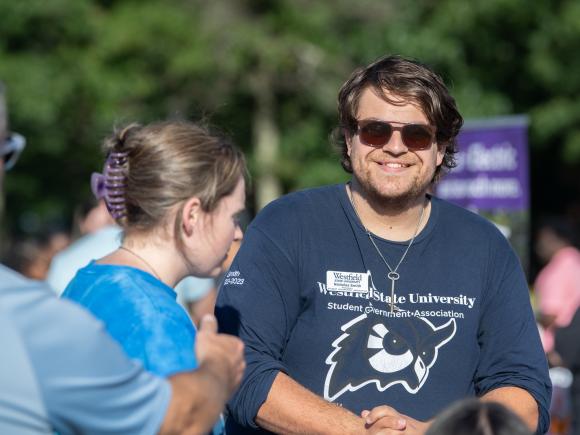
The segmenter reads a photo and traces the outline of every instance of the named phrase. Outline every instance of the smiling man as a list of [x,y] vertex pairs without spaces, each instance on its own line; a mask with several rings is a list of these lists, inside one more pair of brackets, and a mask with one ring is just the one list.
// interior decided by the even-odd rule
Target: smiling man
[[216,313],[228,332],[237,333],[246,344],[247,369],[239,391],[230,403],[229,433],[277,432],[290,433],[424,433],[433,417],[452,402],[470,396],[501,402],[519,414],[531,428],[546,432],[549,422],[550,381],[528,296],[527,286],[518,258],[496,227],[479,216],[429,195],[430,189],[445,170],[453,167],[457,136],[463,120],[441,78],[421,63],[391,55],[355,71],[339,91],[339,125],[336,136],[345,170],[353,175],[348,183],[293,193],[268,205],[251,225],[220,291]]

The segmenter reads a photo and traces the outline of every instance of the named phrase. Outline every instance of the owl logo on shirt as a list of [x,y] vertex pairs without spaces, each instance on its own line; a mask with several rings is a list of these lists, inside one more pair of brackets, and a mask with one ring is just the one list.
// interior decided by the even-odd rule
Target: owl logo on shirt
[[325,362],[330,366],[325,379],[324,396],[328,401],[333,401],[347,391],[355,391],[369,384],[375,384],[380,392],[400,383],[410,394],[416,394],[428,379],[430,369],[436,362],[439,350],[454,337],[457,328],[455,318],[437,327],[424,317],[388,318],[372,316],[362,314],[341,327],[343,333],[332,344],[334,350],[330,353]]

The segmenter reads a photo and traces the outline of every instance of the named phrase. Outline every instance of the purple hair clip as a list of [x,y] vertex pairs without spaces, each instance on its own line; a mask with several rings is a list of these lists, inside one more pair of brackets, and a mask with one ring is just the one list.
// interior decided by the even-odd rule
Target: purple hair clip
[[125,193],[125,177],[123,174],[123,168],[127,162],[128,152],[110,152],[107,156],[102,173],[93,173],[91,177],[91,189],[97,199],[104,199],[109,212],[114,219],[118,219],[126,216]]

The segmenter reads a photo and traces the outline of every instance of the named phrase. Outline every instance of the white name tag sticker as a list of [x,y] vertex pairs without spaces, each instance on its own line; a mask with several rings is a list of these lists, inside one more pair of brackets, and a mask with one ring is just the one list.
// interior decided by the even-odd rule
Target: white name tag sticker
[[328,291],[334,291],[358,293],[368,293],[368,285],[369,281],[367,273],[344,272],[338,271],[327,271],[326,276],[326,283]]

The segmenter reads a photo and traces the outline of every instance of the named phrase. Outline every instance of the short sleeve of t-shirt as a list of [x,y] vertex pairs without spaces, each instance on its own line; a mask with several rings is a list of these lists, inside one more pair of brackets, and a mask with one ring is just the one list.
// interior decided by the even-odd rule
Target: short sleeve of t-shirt
[[194,350],[196,332],[186,314],[183,313],[184,318],[176,318],[170,313],[159,313],[145,324],[146,328],[137,330],[135,339],[129,337],[122,343],[130,356],[143,361],[146,369],[157,375],[165,377],[178,373],[195,369],[197,365]]
[[129,357],[141,361],[146,369],[157,375],[165,377],[176,373],[195,369],[197,365],[194,350],[196,332],[191,320],[184,310],[176,301],[176,294],[172,289],[145,272],[126,266],[92,264],[80,270],[62,295],[84,306],[96,317],[104,322],[108,333],[119,342]]
[[10,322],[20,339],[18,348],[27,355],[27,373],[33,373],[50,425],[60,434],[81,433],[104,434],[113,433],[136,434],[152,434],[158,431],[170,401],[171,391],[169,383],[146,372],[141,365],[128,359],[118,344],[107,335],[102,324],[81,308],[70,302],[57,299],[48,288],[37,286],[34,288],[18,288],[8,300],[5,293],[1,296],[9,302],[2,307],[2,317]]
[[[107,336],[100,322],[81,315],[78,310],[70,309],[67,314],[64,308],[58,317],[67,321],[58,328],[47,328],[44,342],[51,344],[44,347],[38,336],[31,356],[50,415],[55,419],[55,426],[61,434],[77,432],[76,426],[80,423],[85,433],[157,433],[170,399],[170,388],[167,381],[151,376],[140,365],[127,359],[118,345]],[[56,324],[58,319],[47,315],[43,320]],[[60,355],[69,355],[64,363]]]

